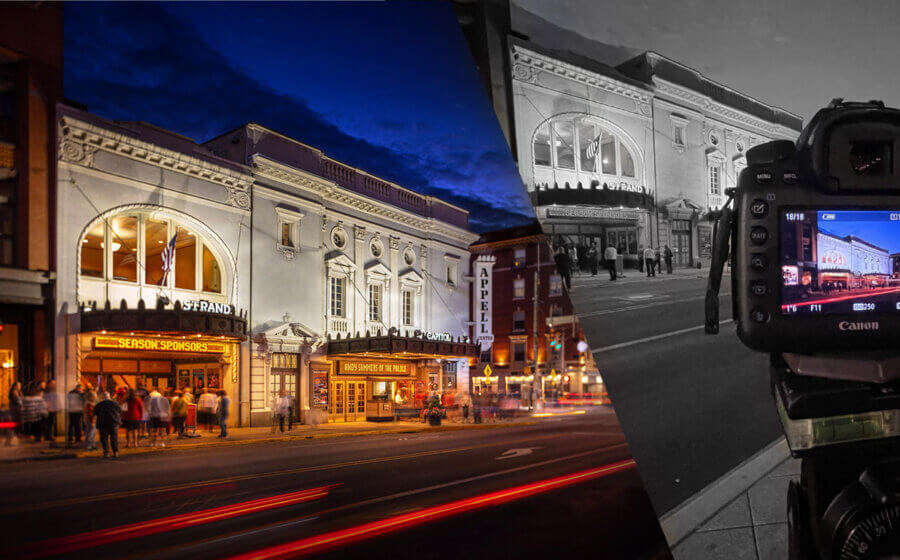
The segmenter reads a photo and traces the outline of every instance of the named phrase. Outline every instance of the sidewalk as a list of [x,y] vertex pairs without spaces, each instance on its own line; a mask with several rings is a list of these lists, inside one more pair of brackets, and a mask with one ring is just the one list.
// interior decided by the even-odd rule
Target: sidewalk
[[576,289],[583,287],[610,287],[618,285],[637,283],[652,283],[666,280],[708,278],[709,268],[674,268],[672,274],[667,274],[665,270],[654,277],[648,277],[645,272],[634,269],[626,269],[625,276],[619,275],[615,283],[609,279],[608,271],[601,269],[595,277],[589,272],[577,272],[572,277],[572,286]]
[[[124,430],[120,431],[119,443],[120,455],[160,452],[171,450],[288,441],[293,441],[345,436],[358,436],[387,434],[501,428],[535,424],[536,420],[529,417],[521,417],[516,419],[491,421],[480,424],[445,421],[438,427],[432,427],[423,421],[364,422],[312,425],[295,425],[292,430],[282,433],[269,427],[230,428],[228,437],[224,439],[217,438],[218,429],[211,433],[198,431],[199,437],[180,439],[173,435],[168,436],[165,442],[166,447],[149,447],[147,438],[140,440],[142,445],[136,448],[124,448]],[[0,445],[0,463],[36,460],[46,460],[103,456],[98,439],[96,451],[86,451],[83,441],[78,447],[66,448],[64,438],[58,438],[55,443],[28,443],[21,440],[16,445],[8,446]]]
[[[786,507],[787,488],[790,480],[799,478],[800,461],[789,457],[786,444],[782,439],[723,477],[662,518],[663,529],[671,546],[675,560],[784,560],[788,554]],[[721,506],[710,517],[700,513],[714,503]],[[765,469],[775,461],[775,468]]]

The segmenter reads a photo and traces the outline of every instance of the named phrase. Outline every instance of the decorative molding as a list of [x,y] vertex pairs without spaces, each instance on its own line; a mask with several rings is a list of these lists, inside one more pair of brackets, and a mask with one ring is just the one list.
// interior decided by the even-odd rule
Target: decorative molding
[[354,236],[356,241],[360,242],[365,240],[366,234],[366,230],[364,226],[354,225]]
[[389,238],[390,249],[393,251],[399,251],[400,239],[399,237],[391,236]]
[[[554,59],[519,46],[513,46],[511,50],[511,56],[513,63],[513,78],[520,81],[533,81],[537,73],[544,71],[574,82],[586,85],[644,103],[649,103],[651,98],[650,92],[634,86],[629,85],[601,74],[584,69],[574,65]],[[528,79],[522,79],[518,77],[523,75]]]
[[229,192],[225,203],[243,209],[250,209],[249,189],[254,180],[252,176],[179,152],[172,150],[68,116],[64,116],[58,120],[58,135],[60,139],[60,160],[88,167],[94,167],[94,154],[100,150],[159,168],[194,177],[225,187]]

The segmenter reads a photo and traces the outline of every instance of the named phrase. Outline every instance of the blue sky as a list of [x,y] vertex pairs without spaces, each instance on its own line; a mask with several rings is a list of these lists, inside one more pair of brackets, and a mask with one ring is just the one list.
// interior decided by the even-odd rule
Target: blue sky
[[[836,214],[836,221],[830,221],[818,220],[818,226],[820,230],[841,237],[853,235],[869,243],[885,249],[890,253],[900,253],[900,221],[889,221],[889,215],[898,212],[878,211],[870,211],[868,212],[828,212]],[[822,212],[817,213],[821,217]]]
[[367,3],[67,3],[65,9],[65,96],[87,105],[89,111],[110,119],[146,121],[202,142],[246,122],[257,122],[324,150],[329,155],[420,192],[436,195],[471,211],[471,228],[479,232],[522,224],[533,219],[533,211],[449,3],[437,2]]

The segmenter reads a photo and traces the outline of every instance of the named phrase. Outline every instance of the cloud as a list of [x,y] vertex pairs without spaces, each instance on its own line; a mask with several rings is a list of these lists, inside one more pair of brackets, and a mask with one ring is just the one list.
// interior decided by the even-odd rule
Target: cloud
[[330,156],[424,194],[435,195],[470,211],[472,230],[479,231],[520,224],[531,219],[534,214],[516,173],[510,173],[511,157],[491,151],[459,150],[465,138],[443,138],[423,122],[374,121],[372,125],[401,137],[428,138],[424,148],[420,141],[382,145],[348,135],[298,97],[285,95],[245,75],[199,37],[199,33],[160,6],[152,3],[76,4],[66,9],[65,96],[87,105],[90,111],[107,118],[122,120],[142,120],[202,141],[248,122],[256,122],[321,149]]

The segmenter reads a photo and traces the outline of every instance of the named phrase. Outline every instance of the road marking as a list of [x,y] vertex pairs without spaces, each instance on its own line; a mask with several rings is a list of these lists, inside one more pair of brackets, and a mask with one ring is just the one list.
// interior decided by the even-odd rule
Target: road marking
[[[619,298],[631,301],[645,300],[649,299],[654,297],[654,294],[636,294],[627,296],[623,298]],[[665,297],[664,295],[660,295],[660,297]]]
[[[594,355],[615,350],[658,340],[691,332],[698,330],[703,329],[704,325],[691,327],[640,339],[634,340],[600,348],[592,351]],[[719,325],[727,324],[733,321],[733,319],[727,319],[719,322]]]
[[541,447],[530,447],[526,448],[516,448],[510,449],[501,454],[501,456],[497,457],[496,460],[510,459],[511,458],[520,457],[531,454],[535,449],[541,449]]
[[470,446],[367,459],[322,465],[294,468],[268,472],[234,476],[195,482],[155,487],[146,489],[99,494],[59,500],[0,508],[0,516],[27,511],[36,511],[58,507],[132,497],[219,484],[317,471],[351,467],[355,466],[386,462],[467,451],[557,437],[556,433],[540,436],[533,436],[502,442],[494,442]]

